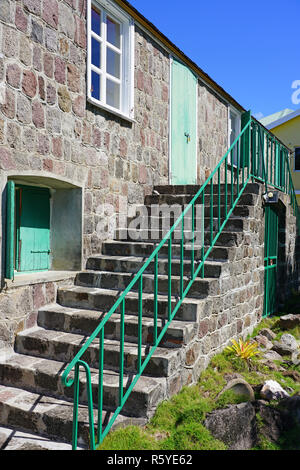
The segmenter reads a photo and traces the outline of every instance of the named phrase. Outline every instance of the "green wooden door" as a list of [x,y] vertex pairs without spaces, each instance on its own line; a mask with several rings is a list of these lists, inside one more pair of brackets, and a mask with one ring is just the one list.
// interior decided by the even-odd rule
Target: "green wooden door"
[[50,194],[47,188],[24,187],[16,187],[16,227],[17,231],[16,238],[16,270],[23,272],[41,271],[49,269],[50,251]]
[[276,211],[271,205],[267,205],[265,211],[265,237],[264,244],[265,242],[264,257],[264,311],[263,315],[268,316],[276,312],[277,304],[277,269],[278,247],[278,215]]
[[196,184],[197,178],[197,166],[196,168],[197,157],[197,79],[193,73],[185,66],[181,63],[173,59],[171,73],[171,169],[171,183],[175,185],[184,184]]

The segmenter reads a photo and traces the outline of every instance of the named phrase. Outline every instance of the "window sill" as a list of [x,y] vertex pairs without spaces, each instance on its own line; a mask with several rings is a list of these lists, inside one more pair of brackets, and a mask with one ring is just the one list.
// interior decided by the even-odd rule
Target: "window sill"
[[62,281],[67,280],[74,280],[74,279],[78,271],[47,271],[41,272],[19,274],[15,274],[14,280],[6,280],[6,290],[18,287],[37,284]]
[[96,100],[91,97],[87,97],[87,101],[97,107],[118,117],[128,121],[132,123],[135,123],[136,121],[134,118],[129,116],[110,107],[108,107],[100,103]]

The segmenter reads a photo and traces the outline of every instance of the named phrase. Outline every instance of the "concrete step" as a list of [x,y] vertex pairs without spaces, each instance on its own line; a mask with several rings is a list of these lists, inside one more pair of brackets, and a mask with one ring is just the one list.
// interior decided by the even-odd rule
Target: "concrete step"
[[[0,361],[0,383],[7,386],[19,388],[33,393],[44,394],[64,400],[73,400],[74,391],[73,387],[66,387],[62,385],[61,376],[66,367],[66,363],[54,360],[14,353],[11,357],[4,361]],[[123,415],[135,417],[149,417],[160,401],[164,400],[165,394],[165,380],[141,376],[121,411]],[[118,406],[119,380],[119,374],[113,371],[104,370],[103,375],[103,405],[105,410],[114,412]],[[87,404],[86,374],[82,369],[80,375],[79,400],[81,404]],[[93,397],[93,402],[97,407],[98,401],[98,380],[99,374],[97,369],[91,369],[91,374]],[[133,377],[125,374],[123,381],[123,396],[126,392],[126,389],[131,382]],[[73,370],[68,377],[74,378]]]
[[[189,194],[194,195],[200,190],[202,185],[156,185],[153,189],[153,193],[166,194],[184,195]],[[259,194],[261,186],[257,183],[248,183],[243,193],[248,193]],[[220,186],[222,194],[224,193],[226,184],[222,183]],[[231,191],[231,184],[230,181],[227,185],[227,191]],[[213,185],[215,192],[218,188],[218,184]],[[233,183],[233,187],[236,192],[237,189],[237,185]]]
[[[123,272],[132,273],[137,273],[144,264],[146,260],[142,257],[127,256],[123,257],[117,256],[99,255],[88,258],[86,266],[86,270],[101,271]],[[219,278],[224,273],[228,273],[228,263],[224,262],[207,261],[204,266],[204,277]],[[157,267],[158,271],[158,274],[168,274],[168,260],[166,256],[165,258],[159,258]],[[181,264],[180,260],[176,259],[172,261],[172,273],[177,276],[180,275]],[[184,275],[190,275],[191,269],[191,263],[190,259],[184,259],[183,265]],[[145,273],[153,274],[155,265],[153,260],[146,269]],[[185,255],[190,257],[190,253],[185,250]]]
[[[137,228],[138,231],[140,227],[156,232],[158,230],[163,230],[166,235],[170,229],[171,229],[178,218],[175,214],[175,218],[172,213],[168,219],[162,213],[159,217],[151,216],[139,216],[139,225]],[[249,224],[249,220],[239,217],[234,218],[230,217],[223,229],[229,232],[241,232],[248,229]],[[196,233],[202,230],[210,230],[211,224],[211,217],[204,217],[204,224],[203,226],[202,216],[199,214],[194,220],[194,230]],[[185,231],[192,232],[192,220],[190,214],[189,214],[184,217],[184,223]],[[222,216],[219,221],[218,217],[213,217],[212,222],[213,230],[219,230],[219,228],[223,223],[225,219]],[[135,217],[128,217],[127,223],[127,227],[123,228],[119,228],[119,230],[123,230],[127,228],[127,230],[132,230],[132,221],[137,219]],[[181,232],[181,223],[179,223],[175,230]]]
[[[142,257],[146,260],[153,252],[158,244],[152,241],[146,242],[137,242],[126,240],[115,240],[113,241],[107,241],[102,244],[102,251],[103,255],[114,256],[120,256],[122,257],[127,256]],[[224,247],[214,246],[209,255],[208,260],[219,261],[233,261],[235,257],[235,247]],[[178,243],[174,242],[172,246],[172,262],[180,257],[180,246]],[[168,246],[166,244],[161,247],[159,254],[159,259],[168,257]],[[199,245],[195,245],[195,259],[201,259],[201,248]],[[209,248],[205,245],[205,252]]]
[[[58,332],[44,329],[39,327],[36,327],[31,329],[23,331],[17,335],[15,343],[15,350],[17,353],[69,363],[79,351],[85,343],[88,338],[82,335],[76,334]],[[143,375],[147,375],[153,377],[167,377],[172,375],[176,370],[180,361],[180,349],[176,348],[164,348],[158,347],[149,361]],[[119,358],[120,341],[105,339],[104,350],[104,369],[119,371]],[[138,349],[136,344],[124,342],[124,370],[128,373],[136,374],[138,357]],[[88,363],[90,367],[97,368],[99,359],[99,340],[95,339],[81,358]],[[149,346],[142,346],[142,359],[148,352]]]
[[[159,243],[168,234],[168,230],[164,229],[151,229],[145,228],[137,230],[118,228],[115,233],[115,240],[130,240],[138,242],[143,241],[151,241]],[[230,230],[226,227],[220,234],[216,242],[216,246],[236,246],[240,245],[244,237],[244,234],[241,230],[235,231]],[[196,244],[200,244],[203,239],[205,245],[209,245],[211,242],[211,233],[210,229],[205,229],[203,234],[200,229],[194,233],[194,239]],[[182,230],[176,228],[171,235],[171,239],[178,243],[181,241],[182,235]],[[184,231],[184,243],[186,244],[190,243],[193,237],[192,231],[187,228]],[[213,227],[212,233],[214,238],[217,234],[219,229]]]
[[[16,431],[21,431],[33,433],[38,436],[43,436],[57,440],[70,443],[72,440],[73,406],[71,401],[63,400],[47,395],[31,392],[17,388],[4,385],[0,385],[0,425],[4,426],[8,426]],[[78,441],[80,446],[87,448],[89,441],[89,434],[88,411],[87,406],[80,404],[78,412]],[[145,423],[145,419],[141,418],[134,419],[119,415],[114,424],[113,429],[124,425]],[[104,426],[112,413],[104,411],[102,417],[102,421]],[[94,410],[94,421],[97,425],[97,416],[98,412],[96,408]]]
[[[173,205],[185,205],[191,202],[194,197],[193,195],[189,195],[183,194],[184,195],[170,194],[153,194],[145,196],[144,203],[146,206],[156,204],[160,205],[165,204],[172,206]],[[237,205],[254,205],[257,200],[257,195],[250,193],[243,193],[240,197],[238,201]],[[219,202],[219,195],[217,191],[215,191],[211,199],[210,188],[209,186],[205,191],[204,200],[204,205],[210,205],[213,199],[213,205],[217,205]],[[225,194],[220,194],[220,203],[225,204],[226,199]],[[203,202],[202,195],[194,202],[197,204],[202,204]],[[231,194],[232,193],[228,192],[227,197],[227,204],[230,204],[231,200]],[[233,197],[235,198],[235,194]]]
[[[52,451],[71,451],[73,446],[69,443],[63,442],[60,440],[55,440],[47,437],[32,433],[20,431],[16,429],[10,428],[6,426],[0,426],[0,450],[11,451],[39,451],[43,450]],[[78,446],[77,450],[85,450],[87,449]]]
[[[122,240],[126,240],[126,239],[137,242],[147,242],[151,241],[155,243],[160,243],[167,233],[160,231],[154,232],[150,231],[146,231],[142,230],[142,231],[135,232],[134,238],[136,239],[132,240],[132,233],[126,231],[122,232],[117,231],[116,235],[116,239],[120,238]],[[223,246],[227,247],[234,246],[239,246],[242,242],[244,238],[244,232],[231,232],[223,230],[216,241],[214,246]],[[174,231],[171,236],[172,240],[176,243],[180,243],[182,235],[180,231]],[[211,233],[206,231],[204,234],[204,245],[209,246],[211,242]],[[185,242],[186,244],[190,242],[192,236],[191,232],[187,232],[185,236]],[[216,230],[212,232],[213,237],[216,237],[217,233]],[[195,242],[199,245],[200,240]],[[167,240],[165,243],[167,247]]]
[[[128,220],[130,221],[138,217],[147,216],[150,218],[155,217],[171,218],[175,212],[176,221],[186,207],[181,205],[175,205],[172,209],[172,207],[164,203],[160,204],[146,205],[136,205],[131,207],[128,213]],[[240,204],[236,205],[231,214],[230,218],[254,217],[254,205]],[[227,217],[228,213],[232,206],[228,203],[226,212],[224,203],[219,206],[215,203],[212,207],[213,213],[213,217],[217,218],[220,212],[222,218]],[[204,208],[204,217],[208,219],[211,215],[211,209],[210,204],[206,204]],[[198,208],[195,211],[195,216],[199,217],[203,215],[203,210],[200,203]],[[191,218],[192,214],[192,210],[190,208],[186,213],[185,217],[187,220]]]
[[[65,307],[58,304],[53,304],[41,308],[38,313],[38,325],[43,328],[51,330],[60,331],[90,336],[104,317],[106,313],[83,309],[77,309]],[[179,347],[190,342],[196,333],[196,324],[189,322],[189,323],[173,320],[162,341],[160,346],[167,347]],[[126,341],[133,343],[137,343],[138,333],[138,317],[135,315],[130,315],[125,313],[125,327],[124,332]],[[105,337],[111,339],[116,340],[120,340],[120,317],[119,313],[114,313],[106,323],[105,332]],[[149,317],[143,317],[142,322],[142,340],[143,344],[153,344],[153,334],[154,330],[153,323],[153,319]],[[165,325],[165,320],[158,318],[157,325],[159,334]]]
[[[86,270],[77,274],[75,280],[75,285],[77,286],[93,288],[112,289],[124,291],[133,279],[134,275],[130,273],[121,272],[108,272],[90,271]],[[218,279],[214,278],[196,278],[189,290],[187,296],[190,297],[202,299],[210,295],[220,295],[220,284]],[[148,274],[143,274],[143,293],[154,293],[154,275]],[[168,295],[169,279],[167,275],[158,275],[158,281],[157,285],[158,293]],[[180,295],[180,276],[175,276],[171,275],[171,292],[175,295]],[[183,279],[183,287],[185,290],[190,281],[190,277],[184,276]],[[137,292],[139,288],[139,282],[135,282],[131,290]]]
[[[121,292],[110,289],[88,288],[86,287],[72,286],[73,287],[59,288],[57,299],[58,303],[63,306],[78,309],[82,309],[95,310],[99,312],[108,312],[113,306],[118,299]],[[198,322],[205,307],[205,301],[186,297],[176,314],[176,319],[181,321],[194,322]],[[138,292],[129,292],[126,297],[125,310],[127,314],[138,316]],[[153,318],[154,304],[154,297],[153,293],[143,293],[143,317],[148,317]],[[167,319],[168,312],[168,298],[164,295],[158,295],[158,314],[159,318]],[[171,298],[171,306],[173,311],[179,299],[173,295]],[[115,312],[120,312],[119,306]]]

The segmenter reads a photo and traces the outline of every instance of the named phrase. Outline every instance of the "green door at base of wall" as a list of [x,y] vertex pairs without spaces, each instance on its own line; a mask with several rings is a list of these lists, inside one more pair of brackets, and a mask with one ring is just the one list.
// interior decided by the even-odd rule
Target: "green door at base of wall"
[[171,182],[173,185],[186,184],[196,184],[197,180],[197,168],[196,164],[197,158],[197,79],[193,73],[184,65],[173,58],[171,68]]
[[16,228],[15,269],[20,272],[27,272],[48,270],[50,265],[50,194],[49,189],[45,188],[31,187],[22,186],[16,188]]
[[265,237],[264,242],[265,246],[264,253],[264,309],[263,316],[265,317],[275,313],[277,306],[277,273],[278,251],[278,215],[275,208],[270,205],[265,205]]

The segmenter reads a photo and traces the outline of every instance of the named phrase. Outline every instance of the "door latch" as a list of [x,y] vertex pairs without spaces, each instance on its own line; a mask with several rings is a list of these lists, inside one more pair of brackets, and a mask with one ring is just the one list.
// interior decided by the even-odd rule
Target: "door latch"
[[190,138],[190,134],[186,132],[184,134],[187,139],[187,143],[189,143],[191,139]]
[[51,250],[45,250],[35,251],[31,250],[31,253],[45,253],[50,254]]

